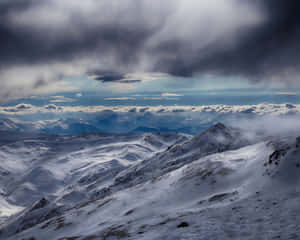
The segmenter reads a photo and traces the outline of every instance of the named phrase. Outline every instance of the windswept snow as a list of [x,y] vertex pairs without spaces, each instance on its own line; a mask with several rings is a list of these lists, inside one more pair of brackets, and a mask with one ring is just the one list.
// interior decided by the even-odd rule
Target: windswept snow
[[[133,135],[114,135],[92,134],[85,134],[81,135],[56,135],[37,135],[30,138],[20,138],[11,139],[12,142],[0,146],[0,187],[3,198],[3,206],[7,211],[0,211],[0,216],[7,216],[12,214],[30,205],[45,196],[50,199],[60,199],[61,202],[65,201],[72,204],[87,198],[89,194],[93,189],[105,186],[115,175],[133,164],[149,157],[156,153],[166,149],[169,145],[187,140],[190,136],[181,134],[155,134]],[[13,205],[17,205],[14,210],[9,211]]]
[[[52,186],[60,186],[49,193],[44,192],[45,197],[35,201],[17,214],[12,216],[3,224],[0,239],[11,240],[30,240],[34,239],[63,240],[142,239],[146,240],[161,239],[201,239],[240,239],[300,239],[300,210],[299,206],[300,196],[299,178],[300,164],[300,140],[291,137],[270,139],[263,141],[251,141],[239,130],[227,127],[222,124],[218,124],[193,138],[179,134],[155,134],[118,136],[118,140],[113,136],[99,136],[95,135],[58,137],[48,140],[47,161],[43,157],[42,151],[35,168],[29,171],[37,171],[53,182]],[[48,179],[39,183],[33,180],[24,182],[29,190],[44,189],[39,185],[48,184]],[[58,143],[54,148],[59,150],[50,154],[54,140]]]

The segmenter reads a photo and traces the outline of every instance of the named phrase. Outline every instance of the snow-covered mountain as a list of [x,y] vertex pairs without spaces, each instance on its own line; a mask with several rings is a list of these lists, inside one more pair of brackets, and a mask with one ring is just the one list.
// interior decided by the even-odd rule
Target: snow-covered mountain
[[89,132],[101,132],[102,129],[86,121],[78,119],[67,118],[67,119],[42,120],[38,121],[24,121],[14,118],[6,118],[4,119],[0,119],[0,131],[14,131],[31,133],[33,132],[37,133],[62,134],[77,134]]
[[134,165],[133,167],[123,171],[115,180],[115,185],[119,185],[123,187],[126,185],[134,185],[151,179],[156,178],[181,167],[202,157],[215,153],[238,148],[246,145],[250,143],[250,140],[237,129],[227,127],[220,123],[218,123],[188,141],[181,144],[173,144],[164,151],[152,157],[145,160],[139,164]]
[[91,119],[85,120],[78,118],[62,118],[47,120],[29,121],[21,120],[17,118],[0,118],[0,131],[10,131],[32,133],[63,134],[79,134],[89,132],[114,133],[129,133],[134,134],[166,132],[179,132],[189,134],[194,134],[199,132],[203,130],[208,126],[212,125],[213,121],[206,123],[201,123],[198,127],[184,126],[178,126],[175,128],[159,127],[155,126],[160,123],[156,123],[151,127],[140,126],[139,123],[134,123],[129,125],[129,123],[125,122],[121,125],[120,122],[111,123],[112,119]]
[[222,124],[217,124],[194,137],[182,134],[166,134],[120,135],[88,134],[64,136],[42,135],[13,141],[0,147],[1,173],[1,196],[0,203],[3,220],[0,239],[17,240],[47,239],[52,240],[148,239],[288,239],[299,239],[300,231],[298,224],[300,217],[299,213],[300,187],[300,139],[292,137],[278,138],[273,137],[267,140],[255,139],[237,129],[227,127]]
[[[70,205],[88,197],[89,193],[98,187],[107,184],[114,176],[134,163],[149,157],[175,143],[185,141],[191,137],[183,134],[161,134],[125,135],[88,134],[76,135],[29,135],[25,134],[21,135],[8,132],[1,132],[2,145],[0,147],[0,181],[1,197],[5,204],[0,204],[0,216],[4,217],[10,214],[5,214],[6,205],[10,206],[13,213],[19,210],[23,207],[27,207],[44,196],[51,200],[59,198],[59,202]],[[10,138],[5,145],[5,140],[10,133]],[[15,205],[15,211],[12,210]]]

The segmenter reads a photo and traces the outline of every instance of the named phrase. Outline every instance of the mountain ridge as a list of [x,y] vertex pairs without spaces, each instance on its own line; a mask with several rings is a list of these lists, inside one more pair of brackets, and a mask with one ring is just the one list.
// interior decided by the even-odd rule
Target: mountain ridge
[[[95,239],[204,239],[269,239],[279,236],[283,239],[287,239],[300,233],[294,223],[300,220],[297,213],[297,203],[300,199],[299,176],[300,139],[290,137],[265,140],[250,138],[240,130],[218,123],[195,136],[168,133],[144,134],[137,139],[137,134],[120,137],[116,143],[110,135],[104,135],[100,145],[97,137],[92,135],[67,137],[63,136],[65,142],[79,143],[83,149],[68,144],[73,161],[88,157],[85,162],[95,153],[102,155],[98,160],[106,156],[110,165],[102,165],[106,170],[119,163],[111,153],[117,153],[130,164],[109,177],[109,182],[103,182],[103,171],[92,173],[91,169],[96,170],[95,165],[82,165],[80,169],[73,168],[76,174],[85,173],[84,177],[70,185],[71,189],[61,191],[56,198],[42,197],[15,215],[12,215],[2,227],[0,239],[16,240],[31,239],[76,239],[80,240]],[[145,152],[145,158],[138,160],[133,156],[140,151]],[[149,149],[156,149],[150,157]],[[57,163],[63,162],[67,159],[61,158]],[[57,176],[61,176],[62,172],[56,172]],[[272,232],[264,231],[271,228]],[[245,229],[246,234],[240,230]],[[285,226],[281,225],[284,220]]]

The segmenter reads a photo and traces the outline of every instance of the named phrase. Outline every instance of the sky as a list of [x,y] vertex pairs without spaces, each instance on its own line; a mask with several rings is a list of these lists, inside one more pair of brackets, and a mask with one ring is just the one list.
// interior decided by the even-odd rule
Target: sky
[[[300,64],[299,45],[300,3],[296,0],[169,0],[162,1],[134,0],[67,0],[63,1],[55,0],[1,0],[0,5],[0,118],[34,122],[72,119],[86,122],[95,126],[95,118],[101,119],[107,115],[107,111],[122,113],[121,118],[124,124],[126,117],[138,123],[131,128],[143,126],[158,128],[162,126],[175,129],[181,119],[198,119],[199,114],[203,117],[203,110],[194,112],[192,107],[206,107],[227,105],[230,110],[238,105],[242,111],[259,115],[269,113],[276,109],[272,104],[278,104],[279,113],[284,115],[294,113],[300,103],[300,87],[299,74]],[[142,107],[159,107],[163,107],[149,112],[156,114],[150,122],[144,119],[145,112],[133,111]],[[219,117],[208,116],[205,123],[219,120],[221,112],[212,107]],[[196,125],[189,120],[183,127]],[[261,104],[271,111],[262,111]],[[169,112],[168,117],[161,116],[163,112]],[[184,116],[183,112],[191,114],[194,116]],[[169,122],[171,111],[173,120]],[[173,109],[179,106],[186,109]],[[142,115],[143,121],[137,120]]]

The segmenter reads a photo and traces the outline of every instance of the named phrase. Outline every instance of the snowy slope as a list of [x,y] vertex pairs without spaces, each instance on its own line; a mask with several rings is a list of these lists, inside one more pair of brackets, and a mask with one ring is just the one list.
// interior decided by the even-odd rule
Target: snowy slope
[[[251,142],[238,130],[218,124],[199,135],[185,141],[178,141],[178,136],[164,137],[157,135],[143,136],[140,140],[144,146],[156,148],[156,153],[141,161],[135,161],[134,165],[123,170],[106,184],[106,194],[92,195],[74,205],[69,205],[56,199],[42,199],[18,214],[12,217],[3,225],[0,239],[17,240],[41,239],[58,240],[143,239],[204,239],[299,239],[300,233],[299,223],[300,177],[300,139],[288,137],[260,142]],[[165,141],[173,144],[165,150],[160,143]],[[81,155],[80,158],[91,155],[91,151],[86,155]],[[137,176],[132,177],[135,171]]]
[[88,132],[100,132],[102,130],[85,121],[78,119],[59,119],[51,120],[29,121],[24,121],[14,118],[2,118],[0,121],[0,131],[11,131],[28,132],[45,133],[68,134],[78,134]]
[[105,186],[114,176],[134,163],[141,161],[166,148],[171,144],[187,140],[189,136],[181,134],[155,134],[131,135],[81,134],[83,135],[28,135],[11,137],[7,144],[3,143],[0,147],[0,190],[3,204],[0,204],[0,216],[8,216],[6,209],[15,207],[10,213],[14,213],[32,204],[45,196],[49,199],[57,201],[66,205],[71,205],[86,198],[92,193],[94,189]]
[[19,130],[19,126],[18,126],[17,122],[12,119],[1,119],[0,122],[0,131],[15,130]]
[[194,137],[189,141],[184,142],[181,144],[175,144],[168,148],[167,150],[157,154],[151,158],[145,160],[139,164],[134,165],[133,167],[121,172],[115,181],[115,186],[120,185],[122,186],[126,185],[131,186],[160,176],[176,169],[184,165],[194,161],[201,157],[215,153],[238,148],[246,145],[250,143],[250,140],[238,130],[233,128],[227,127],[220,123],[218,123],[205,131]]

